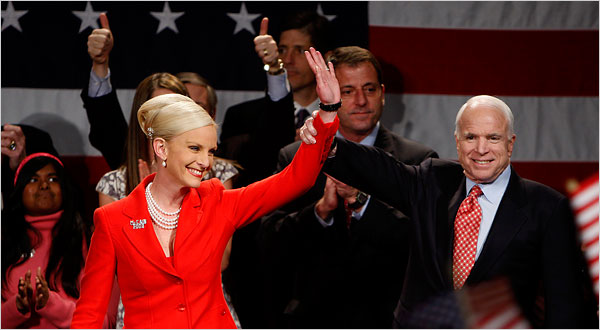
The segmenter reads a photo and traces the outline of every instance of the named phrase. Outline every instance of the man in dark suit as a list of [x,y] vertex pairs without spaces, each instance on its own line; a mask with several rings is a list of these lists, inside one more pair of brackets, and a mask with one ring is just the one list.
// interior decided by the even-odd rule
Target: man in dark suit
[[[427,160],[415,167],[398,162],[379,150],[358,145],[339,139],[323,171],[338,179],[373,195],[408,215],[413,223],[411,250],[402,295],[395,312],[395,325],[402,326],[407,314],[421,303],[452,290],[458,290],[464,285],[473,285],[498,277],[508,278],[517,301],[526,317],[536,324],[536,301],[542,301],[542,326],[556,328],[597,327],[596,303],[584,299],[591,288],[577,241],[574,223],[567,198],[547,186],[521,178],[509,164],[516,136],[514,132],[512,111],[504,102],[494,97],[483,95],[469,99],[457,113],[455,134],[459,163],[435,159]],[[300,134],[304,141],[311,140],[311,123],[307,122]],[[464,233],[465,228],[471,228],[472,233]]]
[[[400,294],[408,253],[408,220],[405,215],[384,203],[349,186],[335,183],[321,173],[316,183],[308,193],[282,209],[262,219],[261,236],[268,268],[267,286],[273,299],[270,307],[278,322],[275,327],[308,328],[388,328],[392,325],[393,310]],[[380,65],[371,52],[359,47],[341,47],[334,50],[328,58],[334,65],[341,91],[342,105],[338,112],[340,123],[338,136],[356,142],[380,148],[397,159],[412,164],[417,164],[429,157],[437,157],[436,153],[428,147],[396,135],[379,123],[383,108],[385,92]],[[278,169],[281,170],[290,163],[300,145],[298,140],[280,151]]]
[[[324,53],[330,49],[329,34],[329,21],[312,10],[291,14],[282,21],[278,43],[268,33],[268,18],[263,18],[259,35],[254,40],[256,53],[265,65],[268,88],[264,97],[239,104],[231,107],[227,110],[221,129],[219,148],[216,155],[220,157],[236,161],[242,168],[233,183],[234,187],[242,187],[272,175],[276,168],[278,151],[283,147],[295,140],[296,128],[302,125],[311,112],[319,107],[315,78],[303,52],[312,47]],[[258,248],[255,241],[259,223],[255,222],[239,230],[234,234],[229,266],[223,275],[223,279],[230,293],[243,328],[263,328],[268,326],[269,319],[262,313],[263,299],[262,288],[256,284],[261,282],[263,277],[262,270],[258,268]],[[276,125],[269,125],[275,121]]]
[[[302,11],[288,15],[281,23],[278,43],[268,33],[268,18],[262,19],[260,33],[254,40],[255,50],[265,66],[268,87],[264,97],[244,102],[231,107],[227,110],[221,129],[219,149],[217,152],[220,157],[235,160],[243,167],[234,183],[234,187],[242,187],[271,175],[275,170],[279,150],[295,140],[296,131],[313,110],[318,110],[319,101],[316,92],[316,83],[314,75],[304,55],[304,51],[313,47],[324,54],[331,48],[329,23],[327,19],[313,11]],[[265,126],[265,119],[277,115],[277,126]],[[280,137],[276,139],[263,139],[265,135],[270,137],[276,136]],[[251,147],[260,142],[260,148]]]

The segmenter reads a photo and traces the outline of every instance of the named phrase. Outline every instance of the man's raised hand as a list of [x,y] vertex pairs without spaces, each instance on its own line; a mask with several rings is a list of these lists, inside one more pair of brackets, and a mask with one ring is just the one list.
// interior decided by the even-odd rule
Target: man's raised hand
[[260,58],[261,58],[264,64],[274,64],[279,56],[277,43],[276,43],[271,35],[267,34],[268,28],[268,18],[264,17],[261,22],[260,31],[258,36],[254,38],[255,50]]
[[101,13],[99,18],[101,23],[101,29],[94,29],[88,37],[87,47],[88,45],[88,52],[93,62],[93,70],[101,78],[105,77],[108,73],[108,62],[110,51],[112,50],[114,43],[114,39],[110,29],[108,19],[105,13]]

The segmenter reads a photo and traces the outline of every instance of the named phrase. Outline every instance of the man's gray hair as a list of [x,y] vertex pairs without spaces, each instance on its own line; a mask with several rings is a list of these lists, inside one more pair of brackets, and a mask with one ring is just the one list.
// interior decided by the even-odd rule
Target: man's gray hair
[[514,117],[511,110],[507,104],[498,98],[492,96],[486,95],[479,95],[471,98],[461,107],[457,114],[455,122],[455,130],[454,134],[457,136],[459,129],[459,122],[461,117],[463,113],[466,108],[474,106],[478,104],[483,104],[499,109],[504,115],[508,123],[508,127],[509,135],[514,135]]

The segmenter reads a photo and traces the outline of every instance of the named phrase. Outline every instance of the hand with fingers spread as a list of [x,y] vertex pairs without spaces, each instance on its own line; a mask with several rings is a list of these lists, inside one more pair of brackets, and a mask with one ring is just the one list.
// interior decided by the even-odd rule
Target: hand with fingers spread
[[333,64],[330,62],[326,64],[321,53],[312,47],[310,47],[309,51],[305,51],[306,58],[315,76],[317,84],[317,93],[321,102],[326,105],[337,104],[341,99],[341,94],[338,81],[335,75],[335,70]]
[[269,72],[276,72],[280,67],[277,65],[279,56],[277,44],[271,35],[267,34],[269,21],[266,16],[261,22],[260,31],[258,36],[254,38],[255,50],[265,65],[270,65]]
[[36,281],[36,288],[35,305],[35,309],[39,310],[40,309],[46,306],[49,298],[49,291],[48,284],[41,272],[41,268],[39,266],[37,270]]
[[16,299],[16,305],[17,309],[20,313],[24,315],[31,311],[31,303],[33,294],[33,290],[31,286],[31,270],[28,270],[25,275],[23,279],[23,277],[19,277],[18,292]]
[[7,124],[4,125],[4,129],[1,133],[1,154],[9,157],[9,165],[11,170],[15,171],[20,163],[26,156],[26,139],[24,134],[20,126]]
[[89,35],[87,44],[88,48],[88,52],[93,62],[92,70],[100,77],[106,77],[108,73],[108,62],[110,51],[112,50],[114,43],[114,39],[110,29],[108,19],[105,13],[101,13],[99,18],[101,23],[102,28],[93,30],[91,34]]

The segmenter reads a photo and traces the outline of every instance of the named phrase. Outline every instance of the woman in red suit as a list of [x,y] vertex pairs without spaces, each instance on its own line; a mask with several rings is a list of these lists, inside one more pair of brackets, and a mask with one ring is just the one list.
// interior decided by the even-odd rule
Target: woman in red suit
[[292,163],[282,172],[240,189],[226,190],[218,179],[201,181],[217,146],[216,125],[210,116],[192,100],[180,94],[169,94],[156,97],[144,103],[138,112],[138,120],[141,128],[151,140],[159,170],[145,178],[126,198],[97,209],[94,215],[95,227],[81,285],[81,296],[77,304],[71,328],[100,328],[108,305],[114,278],[116,272],[125,310],[125,328],[236,328],[222,293],[220,272],[221,260],[226,245],[235,230],[297,198],[312,186],[329,151],[338,123],[335,110],[339,107],[340,89],[331,64],[327,65],[319,52],[312,49],[305,54],[317,78],[317,91],[323,106],[314,122],[318,135],[316,144],[301,146]]

